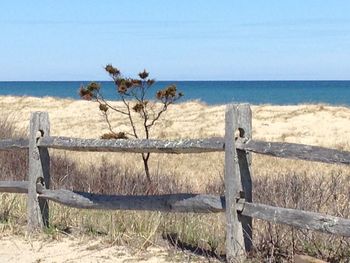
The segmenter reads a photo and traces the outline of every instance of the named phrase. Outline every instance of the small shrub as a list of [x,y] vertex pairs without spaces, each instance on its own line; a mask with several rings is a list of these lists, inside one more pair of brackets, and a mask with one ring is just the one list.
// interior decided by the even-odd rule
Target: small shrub
[[[149,78],[149,73],[145,70],[139,73],[137,78],[127,78],[121,75],[120,70],[109,64],[105,67],[105,71],[109,74],[115,84],[118,97],[123,102],[123,107],[118,107],[114,106],[103,97],[101,85],[95,82],[90,83],[86,87],[82,86],[79,92],[81,98],[90,101],[94,101],[98,103],[100,110],[104,117],[110,132],[101,136],[102,139],[126,139],[129,137],[139,139],[143,138],[147,139],[151,139],[151,131],[153,127],[160,119],[163,114],[168,110],[169,106],[181,98],[183,94],[177,91],[177,88],[174,84],[157,91],[153,100],[149,100],[148,95],[149,90],[155,83],[154,79]],[[131,132],[125,131],[116,132],[110,121],[110,112],[116,113],[122,116],[127,116],[131,130]],[[149,163],[150,153],[142,153],[143,164],[148,186],[154,188],[152,184],[152,180],[149,169]],[[137,127],[136,116],[140,118],[142,123],[141,127]]]

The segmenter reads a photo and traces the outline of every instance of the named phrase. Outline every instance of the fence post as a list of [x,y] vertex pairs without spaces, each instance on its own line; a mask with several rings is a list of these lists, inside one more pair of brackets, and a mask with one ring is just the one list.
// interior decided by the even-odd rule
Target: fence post
[[44,187],[49,188],[50,180],[50,176],[49,172],[50,166],[50,158],[47,148],[39,147],[37,145],[37,141],[42,137],[50,135],[50,127],[48,113],[46,112],[35,112],[31,114],[30,124],[29,145],[29,157],[28,188],[27,211],[28,231],[31,232],[41,229],[48,226],[49,210],[48,201],[44,199],[39,199],[36,188],[38,183],[43,185]]
[[251,138],[252,129],[251,120],[251,111],[248,104],[241,105],[228,105],[225,114],[225,189],[226,211],[227,230],[226,239],[226,256],[228,262],[239,262],[244,259],[246,251],[250,251],[252,246],[252,219],[248,217],[243,217],[237,213],[236,200],[243,194],[246,201],[252,202],[252,188],[250,170],[251,156],[244,151],[237,151],[235,145],[235,132],[239,130],[239,137]]

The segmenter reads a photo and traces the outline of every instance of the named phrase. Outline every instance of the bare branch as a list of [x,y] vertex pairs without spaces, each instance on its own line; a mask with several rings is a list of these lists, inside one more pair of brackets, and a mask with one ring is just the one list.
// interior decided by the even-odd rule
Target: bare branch
[[133,131],[135,138],[139,138],[138,137],[136,129],[131,113],[130,107],[128,101],[127,103],[124,97],[125,96],[121,96],[123,102],[126,107],[127,108],[129,121]]
[[105,118],[106,123],[107,122],[109,130],[110,130],[110,132],[116,135],[116,131],[115,133],[114,131],[111,124],[109,119],[108,116],[107,112],[105,111],[103,111],[103,114]]
[[158,121],[161,116],[167,109],[168,105],[172,104],[171,103],[167,104],[168,103],[164,103],[163,107],[158,113],[156,117],[152,120],[150,124],[147,125],[147,129],[148,128],[152,127],[155,123],[157,121]]
[[98,96],[96,96],[96,99],[101,105],[103,101],[103,105],[104,104],[111,109],[119,113],[126,115],[128,115],[128,113],[116,108],[117,107],[114,107],[107,102],[99,91],[97,91]]

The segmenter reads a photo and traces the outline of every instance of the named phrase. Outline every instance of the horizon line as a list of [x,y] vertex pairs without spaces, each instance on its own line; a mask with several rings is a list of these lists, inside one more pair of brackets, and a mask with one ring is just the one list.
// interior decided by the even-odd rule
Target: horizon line
[[[206,79],[195,80],[191,79],[187,80],[186,79],[182,80],[166,80],[162,79],[158,80],[157,79],[154,81],[159,82],[225,82],[223,81],[230,82],[249,82],[253,81],[262,82],[267,81],[265,82],[278,81],[287,81],[291,82],[296,81],[344,81],[350,81],[350,79],[256,79],[248,80],[218,79],[212,79],[214,80]],[[113,80],[0,80],[0,82],[113,82]]]

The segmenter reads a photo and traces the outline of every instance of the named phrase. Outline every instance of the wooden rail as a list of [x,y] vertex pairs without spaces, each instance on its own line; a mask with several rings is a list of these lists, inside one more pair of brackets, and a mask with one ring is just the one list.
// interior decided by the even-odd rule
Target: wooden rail
[[[33,231],[48,226],[49,210],[47,199],[67,206],[86,209],[155,211],[172,212],[210,213],[225,212],[227,222],[226,251],[227,261],[244,260],[245,252],[252,249],[252,218],[262,219],[279,224],[286,224],[291,226],[333,234],[350,237],[350,220],[318,213],[278,207],[255,203],[252,199],[251,160],[251,152],[284,158],[340,164],[350,164],[350,153],[322,147],[290,143],[268,142],[252,140],[252,120],[250,107],[246,104],[227,106],[225,116],[225,138],[220,138],[179,140],[175,141],[163,140],[104,140],[58,137],[50,136],[50,127],[47,113],[39,112],[31,114],[30,129],[30,135],[28,139],[12,139],[0,140],[0,150],[23,149],[29,149],[29,169],[27,181],[18,182],[8,181],[0,181],[0,192],[21,193],[27,194],[28,198],[27,207],[28,230]],[[62,189],[50,190],[50,160],[48,148],[61,149],[76,151],[147,153],[147,152],[177,154],[182,153],[225,152],[225,196],[217,196],[192,193],[145,196],[102,195],[98,194],[72,191]],[[239,138],[233,137],[237,129],[240,133]]]
[[[73,191],[65,190],[54,190],[44,189],[41,184],[37,184],[37,191],[39,199],[46,199],[71,207],[85,209],[112,210],[162,211],[163,212],[176,212],[185,213],[189,212],[196,213],[211,213],[226,212],[226,207],[225,197],[221,196],[198,194],[174,194],[149,196],[145,195],[104,195]],[[235,201],[238,214],[259,219],[270,221],[276,223],[290,225],[302,229],[314,230],[343,236],[350,237],[350,220],[318,213],[285,208],[281,208],[267,205],[247,202],[243,199],[239,199]],[[16,182],[0,181],[0,192],[23,193],[28,193],[28,181]]]
[[21,138],[22,139],[4,139],[0,140],[0,150],[18,149],[28,149],[29,145],[29,141],[30,140]]
[[[74,151],[107,152],[152,153],[158,153],[181,154],[193,153],[216,152],[225,151],[225,145],[224,138],[194,139],[186,139],[174,141],[166,140],[142,140],[138,139],[132,140],[116,140],[86,139],[52,136],[39,139],[37,143],[38,147],[44,147],[56,149],[60,149]],[[350,152],[336,150],[323,147],[292,143],[268,142],[253,140],[246,140],[241,138],[237,138],[235,146],[239,150],[283,158],[301,160],[350,165]],[[28,149],[29,140],[25,139],[6,139],[0,141],[0,150],[21,149]]]
[[28,181],[0,181],[0,192],[15,193],[28,193]]
[[176,154],[212,152],[224,151],[224,143],[222,138],[200,139],[186,139],[174,141],[164,140],[144,140],[140,139],[128,140],[114,140],[92,139],[85,139],[61,137],[49,137],[47,138],[43,138],[39,141],[38,146],[43,147],[47,147],[57,149],[62,149],[74,151],[106,152],[118,152],[141,153],[169,153]]

